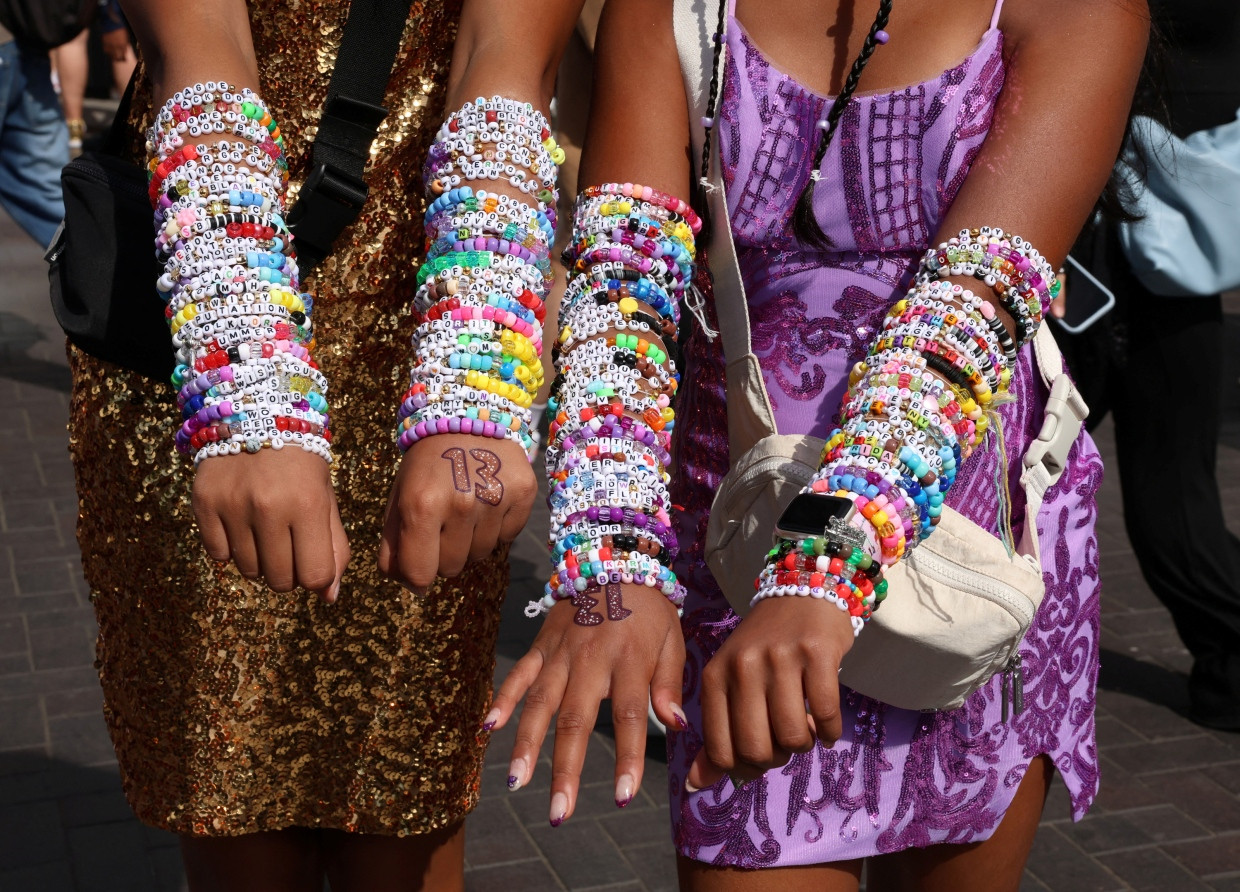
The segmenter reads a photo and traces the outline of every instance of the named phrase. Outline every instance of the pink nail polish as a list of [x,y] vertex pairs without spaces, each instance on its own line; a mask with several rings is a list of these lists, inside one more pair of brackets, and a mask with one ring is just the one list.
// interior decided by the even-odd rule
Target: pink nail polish
[[688,729],[688,725],[687,718],[679,705],[673,704],[671,708],[679,730],[683,731]]

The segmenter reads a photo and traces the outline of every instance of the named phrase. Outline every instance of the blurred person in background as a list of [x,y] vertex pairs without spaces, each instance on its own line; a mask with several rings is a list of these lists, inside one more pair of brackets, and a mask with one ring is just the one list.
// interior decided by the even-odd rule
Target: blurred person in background
[[[85,118],[85,99],[91,78],[91,28],[85,28],[72,40],[52,51],[53,61],[69,136],[69,153],[75,156],[82,151],[87,125]],[[97,25],[103,51],[108,58],[112,77],[111,88],[118,97],[123,94],[136,66],[129,29],[122,10],[116,0],[100,0],[98,7]]]
[[[50,242],[64,214],[59,170],[69,161],[68,136],[62,112],[53,87],[48,51],[81,30],[75,19],[86,21],[86,14],[69,4],[31,0],[13,0],[0,6],[0,203],[23,229],[44,247]],[[66,19],[74,20],[66,27]]]

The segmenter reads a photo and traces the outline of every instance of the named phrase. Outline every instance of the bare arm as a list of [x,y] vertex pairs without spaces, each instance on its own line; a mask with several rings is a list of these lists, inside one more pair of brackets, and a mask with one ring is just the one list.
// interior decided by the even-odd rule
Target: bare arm
[[[591,588],[579,599],[561,601],[552,607],[529,654],[511,671],[496,699],[490,718],[500,726],[509,719],[523,695],[526,699],[512,755],[510,787],[527,784],[554,714],[556,718],[549,818],[554,826],[573,814],[588,741],[602,700],[611,698],[616,744],[616,806],[623,807],[635,795],[642,780],[648,701],[673,734],[686,726],[679,703],[684,648],[675,608],[659,590],[638,584],[613,584],[604,592]],[[663,0],[613,0],[605,6],[595,48],[595,78],[590,120],[579,180],[583,186],[607,182],[636,182],[682,198],[688,193],[687,110],[672,32],[671,5]],[[633,85],[633,64],[639,59],[643,82],[663,85],[657,104]],[[640,34],[640,53],[634,54],[634,34]]]
[[1026,237],[1055,267],[1062,263],[1105,185],[1119,151],[1148,36],[1149,18],[1145,0],[1040,0],[1036,2],[1009,2],[1002,25],[1009,42],[1007,75],[989,135],[940,228],[936,242],[966,227],[993,225]]
[[205,0],[192,4],[177,4],[161,0],[122,0],[122,7],[134,31],[150,79],[155,103],[161,104],[182,87],[207,80],[222,80],[240,87],[258,88],[258,72],[245,0]]
[[467,0],[463,11],[450,74],[447,107],[450,111],[476,96],[502,95],[531,102],[546,113],[554,91],[556,75],[560,60],[585,0]]

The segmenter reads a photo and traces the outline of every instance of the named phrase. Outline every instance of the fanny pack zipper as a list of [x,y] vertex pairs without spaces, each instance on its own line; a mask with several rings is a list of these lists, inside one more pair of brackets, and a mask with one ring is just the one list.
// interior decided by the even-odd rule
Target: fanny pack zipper
[[[1022,659],[1018,648],[1016,652],[1002,670],[1000,687],[1001,699],[1001,721],[1007,723],[1009,715],[1009,702],[1013,715],[1020,715],[1024,710],[1023,691],[1023,672]],[[1011,697],[1009,701],[1009,684],[1011,688]]]

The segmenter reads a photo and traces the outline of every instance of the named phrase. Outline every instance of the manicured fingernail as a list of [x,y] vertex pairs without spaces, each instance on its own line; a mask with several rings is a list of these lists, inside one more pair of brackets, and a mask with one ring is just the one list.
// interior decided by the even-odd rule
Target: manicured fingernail
[[674,715],[679,730],[683,731],[688,729],[688,721],[681,707],[676,704],[671,704],[671,710]]
[[517,791],[524,781],[526,769],[526,763],[524,759],[520,757],[513,760],[510,765],[510,771],[507,782],[508,787],[510,791]]
[[557,827],[561,825],[567,817],[568,803],[568,797],[563,792],[558,792],[553,795],[551,801],[549,819],[552,827]]
[[327,599],[329,603],[335,603],[338,599],[341,583],[338,579],[327,592]]
[[687,779],[686,779],[684,783],[684,790],[688,793],[695,793],[700,791],[700,788],[694,785]]
[[488,732],[492,731],[495,727],[500,717],[500,711],[497,709],[492,709],[486,716],[482,725],[482,730]]
[[635,782],[633,777],[627,773],[622,775],[617,781],[615,792],[615,803],[618,808],[624,808],[632,801],[634,794]]

